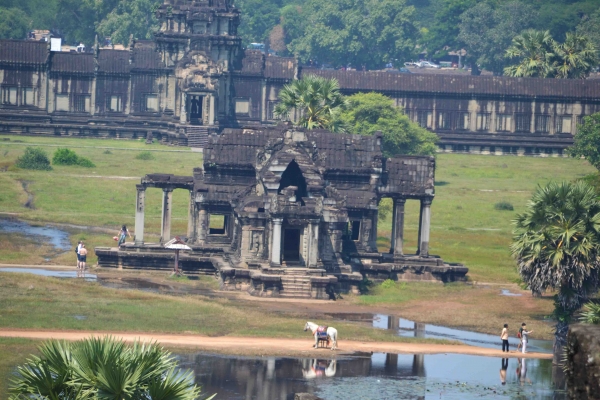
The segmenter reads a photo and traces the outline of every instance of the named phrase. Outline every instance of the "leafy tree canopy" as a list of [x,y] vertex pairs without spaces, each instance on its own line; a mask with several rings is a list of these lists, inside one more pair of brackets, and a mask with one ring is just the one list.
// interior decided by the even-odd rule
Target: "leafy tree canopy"
[[512,37],[526,29],[531,28],[537,17],[537,13],[531,5],[518,1],[513,1],[496,5],[489,2],[482,2],[469,9],[461,15],[460,33],[457,38],[465,45],[470,57],[484,68],[501,76],[506,63],[505,51],[510,45]]
[[17,8],[8,8],[0,7],[0,38],[19,39],[23,39],[31,28],[31,20],[24,11]]
[[378,93],[359,93],[349,97],[347,108],[340,113],[339,118],[343,127],[351,134],[372,135],[377,131],[382,131],[383,141],[382,145],[384,156],[389,157],[400,154],[419,155],[434,155],[436,150],[437,135],[422,128],[412,121],[401,109],[394,106],[392,99]]
[[441,0],[441,4],[435,13],[431,25],[423,25],[428,29],[422,39],[423,44],[434,58],[436,54],[442,55],[446,54],[445,49],[454,50],[460,50],[462,45],[458,40],[458,36],[460,31],[461,15],[476,4],[476,0]]
[[348,0],[333,0],[329,1],[307,0],[302,9],[302,15],[305,21],[303,35],[290,42],[289,49],[304,61],[311,59],[331,63],[338,66],[351,65],[355,67],[380,68],[383,63],[395,59],[408,59],[414,50],[418,31],[414,23],[414,7],[407,5],[405,0],[382,0],[378,1]]
[[600,170],[600,113],[597,113],[584,118],[584,123],[578,127],[577,133],[574,138],[574,145],[569,150],[570,155],[577,158],[584,157],[595,167]]

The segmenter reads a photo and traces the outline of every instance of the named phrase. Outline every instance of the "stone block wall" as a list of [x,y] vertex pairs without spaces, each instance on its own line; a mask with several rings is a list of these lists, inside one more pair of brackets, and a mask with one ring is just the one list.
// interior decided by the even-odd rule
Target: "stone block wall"
[[566,364],[567,368],[566,372],[568,392],[568,398],[574,400],[585,400],[600,399],[600,325],[581,325],[572,325],[568,334],[566,350],[567,354]]

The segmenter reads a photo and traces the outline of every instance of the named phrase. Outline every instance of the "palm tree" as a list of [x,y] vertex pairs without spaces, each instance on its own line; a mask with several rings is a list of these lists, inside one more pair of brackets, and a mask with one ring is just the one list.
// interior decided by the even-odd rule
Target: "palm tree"
[[582,79],[587,77],[594,67],[598,66],[598,50],[592,41],[586,36],[575,33],[567,33],[564,44],[556,44],[554,48],[554,53],[556,54],[555,69],[557,78]]
[[297,111],[300,115],[297,125],[308,129],[328,129],[334,132],[343,130],[336,115],[346,106],[346,99],[339,91],[339,85],[336,79],[328,79],[313,75],[308,75],[300,80],[296,80],[286,86],[279,93],[279,102],[274,111],[275,115],[283,119],[289,119],[292,111]]
[[504,74],[514,77],[540,77],[544,78],[552,76],[554,72],[553,61],[554,55],[553,48],[555,42],[548,31],[527,30],[513,38],[512,44],[506,51],[506,57],[512,59],[518,59],[518,63],[504,68]]
[[195,385],[191,371],[185,372],[178,370],[176,361],[169,352],[156,344],[144,344],[136,343],[129,347],[123,342],[110,337],[100,338],[92,338],[73,343],[58,341],[48,341],[39,348],[41,356],[33,356],[17,369],[17,376],[13,381],[11,388],[11,400],[31,399],[44,400],[192,400],[199,398],[200,389]]
[[555,333],[558,344],[564,344],[569,323],[573,314],[598,288],[600,265],[600,203],[593,188],[584,182],[574,183],[551,183],[535,192],[524,213],[517,216],[511,248],[512,253],[517,262],[520,275],[529,286],[533,294],[540,294],[548,288],[557,289],[555,300],[555,314],[557,321]]

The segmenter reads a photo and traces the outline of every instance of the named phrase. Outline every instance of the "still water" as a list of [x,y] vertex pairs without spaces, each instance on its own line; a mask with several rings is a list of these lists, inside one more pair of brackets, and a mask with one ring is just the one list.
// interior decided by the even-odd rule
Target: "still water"
[[278,358],[246,358],[199,354],[178,356],[181,368],[193,370],[196,380],[205,394],[217,393],[217,400],[256,400],[293,399],[293,393],[311,393],[326,400],[359,399],[462,399],[564,399],[564,395],[552,389],[552,365],[550,360],[518,359],[506,359],[461,355],[402,355],[376,353],[333,360]]
[[0,232],[12,233],[26,236],[34,240],[39,243],[47,243],[59,251],[67,251],[71,250],[71,245],[68,232],[49,226],[34,226],[22,221],[0,218]]

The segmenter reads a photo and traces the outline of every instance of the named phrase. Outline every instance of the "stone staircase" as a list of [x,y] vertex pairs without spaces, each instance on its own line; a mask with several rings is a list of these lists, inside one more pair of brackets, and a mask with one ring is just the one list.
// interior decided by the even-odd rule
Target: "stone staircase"
[[208,141],[208,137],[209,135],[208,131],[208,127],[204,126],[194,126],[190,125],[186,127],[186,133],[188,141],[188,146],[195,148],[204,148]]
[[282,290],[279,295],[283,298],[311,298],[311,277],[307,273],[307,268],[287,268],[284,275],[281,276]]

